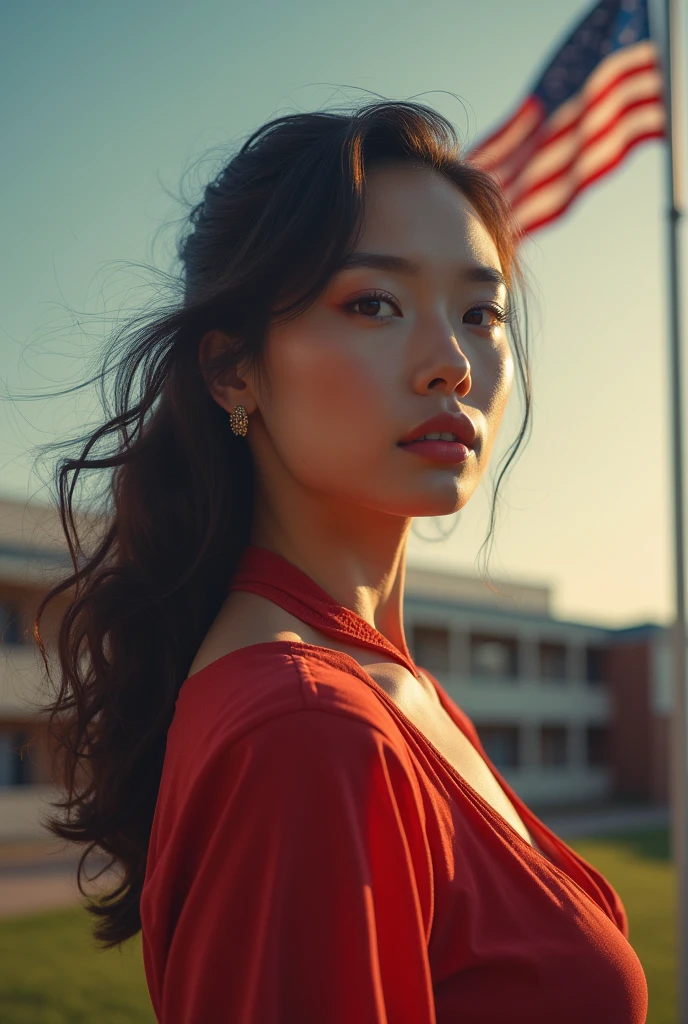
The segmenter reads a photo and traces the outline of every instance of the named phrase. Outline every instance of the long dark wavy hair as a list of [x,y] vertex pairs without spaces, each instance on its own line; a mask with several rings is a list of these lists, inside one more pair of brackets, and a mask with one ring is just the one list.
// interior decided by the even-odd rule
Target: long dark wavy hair
[[[51,741],[53,774],[65,798],[51,805],[63,812],[46,818],[42,826],[57,837],[86,846],[76,871],[80,892],[87,856],[102,855],[119,874],[116,887],[86,904],[95,919],[92,935],[106,949],[140,932],[140,903],[151,828],[175,700],[196,653],[224,599],[237,562],[251,535],[254,467],[248,446],[231,432],[228,416],[210,396],[208,382],[232,364],[259,368],[269,326],[300,315],[317,298],[344,257],[354,248],[364,220],[367,171],[384,160],[415,160],[447,176],[475,207],[496,244],[513,306],[517,292],[527,320],[525,275],[517,256],[520,234],[511,209],[496,180],[463,157],[453,125],[436,111],[420,103],[383,100],[349,109],[290,114],[272,119],[250,135],[205,189],[177,246],[180,267],[178,302],[137,315],[112,333],[99,374],[104,413],[96,430],[67,443],[70,454],[53,459],[55,497],[73,568],[47,592],[38,609],[33,629],[51,683],[50,661],[56,660],[59,678],[43,708]],[[529,353],[516,317],[509,328],[525,402],[525,418],[495,485],[487,542],[493,533],[498,487],[526,432],[531,410]],[[101,530],[88,529],[75,495],[77,483],[102,478],[108,483],[88,510],[100,516]],[[198,343],[212,329],[227,333],[234,347],[201,368]],[[52,601],[60,610],[53,644],[41,637],[42,616]]]

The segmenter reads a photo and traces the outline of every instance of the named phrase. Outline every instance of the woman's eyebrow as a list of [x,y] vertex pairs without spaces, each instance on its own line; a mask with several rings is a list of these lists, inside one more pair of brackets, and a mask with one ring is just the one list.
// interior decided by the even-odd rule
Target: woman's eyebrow
[[[422,268],[418,263],[405,257],[389,254],[365,252],[357,251],[346,256],[336,270],[338,271],[363,267],[386,270],[414,275],[419,274]],[[480,264],[472,264],[467,267],[463,266],[459,274],[466,280],[474,282],[484,282],[502,285],[508,290],[508,284],[502,272],[493,267]]]

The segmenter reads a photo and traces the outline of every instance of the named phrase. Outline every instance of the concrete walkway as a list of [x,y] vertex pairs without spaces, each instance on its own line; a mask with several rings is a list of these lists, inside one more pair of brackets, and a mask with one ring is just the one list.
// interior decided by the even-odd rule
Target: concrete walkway
[[74,873],[45,872],[32,877],[27,875],[16,877],[0,873],[0,918],[16,917],[20,915],[74,905],[83,900],[77,888]]
[[667,826],[670,820],[670,812],[668,807],[622,807],[567,814],[565,812],[549,815],[543,813],[537,815],[550,829],[563,839],[567,837],[578,837],[617,833]]
[[[67,852],[59,848],[49,840],[39,840],[20,843],[2,844],[0,848],[0,918],[8,918],[25,914],[74,905],[87,902],[79,891],[76,879],[78,862],[81,851]],[[86,878],[92,878],[108,861],[94,857],[88,859],[86,867]],[[89,894],[96,892],[99,886],[111,886],[114,873],[110,872],[110,878],[105,874],[95,883],[84,882],[84,887]]]

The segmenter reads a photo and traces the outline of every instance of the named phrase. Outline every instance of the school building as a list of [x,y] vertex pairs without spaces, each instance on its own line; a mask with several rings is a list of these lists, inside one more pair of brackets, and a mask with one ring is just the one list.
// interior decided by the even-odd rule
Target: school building
[[[494,579],[499,596],[476,576],[410,567],[407,571],[405,614],[407,637],[416,661],[435,675],[453,699],[472,719],[491,760],[522,798],[535,809],[621,798],[665,805],[669,803],[672,655],[669,629],[654,623],[635,624],[623,629],[600,628],[596,623],[558,619],[551,612],[551,587]],[[71,565],[56,510],[42,504],[0,500],[0,841],[39,834],[38,814],[59,793],[51,782],[47,761],[44,723],[31,704],[46,691],[43,663],[32,636],[33,617],[41,596]],[[61,610],[46,618],[47,633],[54,629]],[[20,750],[31,739],[28,754]]]
[[534,808],[616,799],[669,804],[670,715],[673,689],[670,629],[650,622],[621,629],[602,628],[594,623],[559,619],[551,613],[551,587],[494,580],[501,597],[475,576],[411,569],[407,573],[405,618],[407,634],[416,662],[430,670],[474,723],[490,759],[517,793]]

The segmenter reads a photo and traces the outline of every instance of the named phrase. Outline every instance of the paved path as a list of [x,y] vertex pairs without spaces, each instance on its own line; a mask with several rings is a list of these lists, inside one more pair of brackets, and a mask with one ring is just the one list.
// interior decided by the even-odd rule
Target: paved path
[[83,900],[77,888],[74,874],[50,872],[40,875],[14,878],[3,874],[0,878],[0,918],[14,917],[28,913],[54,909],[75,904]]
[[545,824],[561,838],[582,836],[638,830],[650,827],[662,827],[668,825],[670,818],[669,807],[642,807],[640,808],[620,808],[591,811],[573,814],[560,813],[556,815],[538,815]]
[[[79,853],[60,853],[44,842],[0,846],[0,918],[7,918],[34,912],[59,908],[87,902],[78,889],[76,878]],[[106,861],[97,861],[94,856],[86,864],[86,874],[90,879]],[[85,882],[84,886],[87,892],[92,894],[101,882]]]

